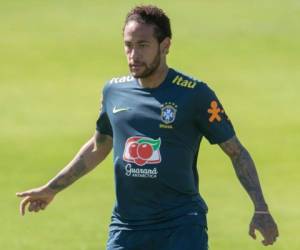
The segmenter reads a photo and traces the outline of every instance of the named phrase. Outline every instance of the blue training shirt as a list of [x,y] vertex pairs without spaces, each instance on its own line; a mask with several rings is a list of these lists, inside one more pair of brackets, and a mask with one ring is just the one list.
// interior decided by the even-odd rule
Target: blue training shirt
[[233,137],[235,133],[233,127],[215,93],[204,83],[187,76],[173,69],[169,69],[166,79],[156,88],[145,88],[140,85],[137,79],[131,76],[126,76],[112,79],[104,86],[103,93],[102,106],[97,123],[97,129],[100,133],[109,135],[113,137],[115,183],[116,201],[110,226],[111,230],[118,229],[128,230],[169,228],[187,223],[206,224],[206,217],[207,207],[198,190],[197,156],[201,140],[205,136],[211,144],[221,143]]

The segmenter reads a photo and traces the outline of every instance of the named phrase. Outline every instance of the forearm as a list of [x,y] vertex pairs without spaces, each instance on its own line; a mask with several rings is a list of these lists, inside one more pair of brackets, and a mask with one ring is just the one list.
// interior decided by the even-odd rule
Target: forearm
[[249,195],[254,204],[255,209],[261,211],[266,211],[268,208],[263,196],[263,195],[255,165],[250,155],[240,142],[236,136],[234,136],[226,142],[219,144],[222,149],[230,158],[232,162],[237,176],[239,180]]
[[263,246],[272,245],[276,240],[279,235],[278,228],[273,218],[268,209],[268,207],[264,199],[255,165],[249,153],[244,147],[240,145],[239,150],[235,151],[238,154],[233,154],[231,158],[233,163],[234,168],[239,179],[245,189],[248,193],[254,203],[255,211],[252,218],[251,222],[249,226],[249,235],[255,239],[256,239],[255,229],[256,230],[260,231],[264,239],[262,240]]
[[242,146],[240,152],[232,157],[231,158],[236,174],[239,180],[249,195],[254,204],[255,210],[258,211],[264,211],[268,210],[268,208],[264,198],[263,195],[258,175],[256,170],[255,165],[248,151],[243,147]]
[[53,191],[57,193],[67,187],[86,174],[96,167],[99,163],[103,161],[110,151],[111,147],[104,145],[101,147],[96,148],[95,139],[91,138],[79,151],[71,162],[64,168],[52,179],[48,182],[47,186]]

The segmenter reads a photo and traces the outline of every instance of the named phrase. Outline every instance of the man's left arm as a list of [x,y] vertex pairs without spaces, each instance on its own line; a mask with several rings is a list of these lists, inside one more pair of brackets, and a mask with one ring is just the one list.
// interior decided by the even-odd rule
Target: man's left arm
[[235,136],[223,143],[218,144],[222,149],[230,158],[232,162],[237,176],[239,180],[249,195],[253,202],[255,211],[250,224],[249,229],[249,234],[256,240],[255,230],[260,231],[264,238],[262,242],[265,246],[273,244],[276,240],[279,235],[277,226],[273,218],[270,213],[266,202],[264,198],[259,180],[255,165],[249,153],[246,148],[242,145],[236,136]]

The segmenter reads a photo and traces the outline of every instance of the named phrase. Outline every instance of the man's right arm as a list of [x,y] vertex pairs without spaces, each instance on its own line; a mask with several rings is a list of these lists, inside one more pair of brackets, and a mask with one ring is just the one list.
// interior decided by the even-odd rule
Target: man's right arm
[[70,185],[78,179],[96,167],[99,163],[103,161],[112,149],[112,138],[108,135],[100,134],[97,130],[94,136],[83,146],[71,162],[63,169],[51,180],[48,182],[47,186],[56,193],[57,193]]
[[64,168],[52,179],[44,186],[23,192],[17,194],[17,196],[25,198],[21,201],[20,208],[21,214],[24,215],[27,204],[29,204],[28,210],[37,212],[41,209],[44,209],[53,199],[56,194],[64,189],[89,172],[96,167],[99,163],[103,161],[112,149],[112,137],[108,135],[102,134],[96,131],[93,137],[85,144],[82,147],[71,162]]

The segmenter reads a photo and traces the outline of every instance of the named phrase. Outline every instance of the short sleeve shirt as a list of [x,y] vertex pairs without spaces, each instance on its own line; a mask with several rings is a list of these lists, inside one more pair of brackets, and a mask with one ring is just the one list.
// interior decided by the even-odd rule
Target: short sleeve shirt
[[234,129],[215,93],[204,83],[179,72],[170,68],[164,81],[156,88],[151,89],[142,87],[137,80],[131,76],[116,77],[109,81],[104,88],[102,106],[96,127],[99,132],[113,137],[114,159],[114,168],[116,199],[112,217],[111,229],[122,229],[126,230],[139,229],[157,229],[170,227],[185,223],[193,223],[206,224],[205,215],[207,211],[207,206],[199,192],[199,179],[197,167],[197,160],[199,148],[203,135],[212,144],[224,142],[234,136]]

